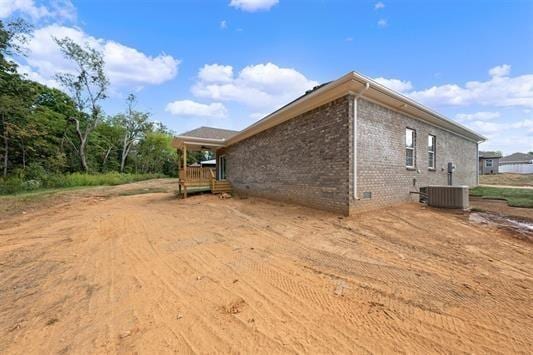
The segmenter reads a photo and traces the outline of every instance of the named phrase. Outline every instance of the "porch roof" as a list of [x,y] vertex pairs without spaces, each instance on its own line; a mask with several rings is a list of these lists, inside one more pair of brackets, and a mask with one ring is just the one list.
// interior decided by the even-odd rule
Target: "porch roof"
[[204,126],[181,134],[174,137],[172,145],[176,148],[181,148],[186,145],[188,150],[192,151],[197,150],[215,150],[218,148],[223,147],[226,140],[238,133],[238,131],[208,127]]

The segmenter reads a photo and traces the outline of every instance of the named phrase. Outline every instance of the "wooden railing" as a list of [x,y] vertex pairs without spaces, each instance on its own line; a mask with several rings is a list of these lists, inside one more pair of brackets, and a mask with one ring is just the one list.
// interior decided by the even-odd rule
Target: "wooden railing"
[[215,169],[210,169],[210,180],[211,190],[213,190],[215,185],[216,179],[215,173]]
[[179,175],[180,179],[184,180],[184,182],[189,183],[204,183],[209,186],[214,178],[214,168],[198,167],[187,167],[184,169],[180,170]]

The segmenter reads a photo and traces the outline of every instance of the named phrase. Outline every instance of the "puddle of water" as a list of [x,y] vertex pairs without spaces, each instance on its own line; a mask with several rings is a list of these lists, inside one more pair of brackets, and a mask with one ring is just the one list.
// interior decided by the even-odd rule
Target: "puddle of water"
[[524,236],[528,237],[528,239],[533,238],[533,223],[523,220],[519,220],[505,216],[490,213],[482,212],[474,212],[469,215],[469,221],[475,223],[481,224],[496,225],[494,226],[510,229]]

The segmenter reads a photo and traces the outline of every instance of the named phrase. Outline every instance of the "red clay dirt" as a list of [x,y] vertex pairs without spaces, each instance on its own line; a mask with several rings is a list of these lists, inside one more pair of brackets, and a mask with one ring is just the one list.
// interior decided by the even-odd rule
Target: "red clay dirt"
[[[0,227],[0,353],[237,353],[358,353],[381,352],[439,353],[530,353],[533,348],[533,244],[516,238],[506,230],[471,223],[465,215],[429,209],[413,203],[346,218],[306,208],[255,199],[220,199],[209,194],[178,201],[172,193],[132,194],[150,182],[106,189],[108,195],[84,193],[80,198],[4,218]],[[119,196],[128,189],[130,196]]]

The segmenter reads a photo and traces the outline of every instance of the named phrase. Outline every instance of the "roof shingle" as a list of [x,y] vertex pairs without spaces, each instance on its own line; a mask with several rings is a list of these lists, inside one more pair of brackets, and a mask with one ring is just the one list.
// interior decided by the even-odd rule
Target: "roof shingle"
[[530,154],[517,152],[517,153],[512,154],[501,159],[500,162],[501,163],[518,162],[522,162],[526,163],[533,160],[533,154]]
[[238,133],[238,131],[208,127],[203,126],[193,130],[181,134],[178,136],[183,136],[200,138],[213,139],[226,139]]

